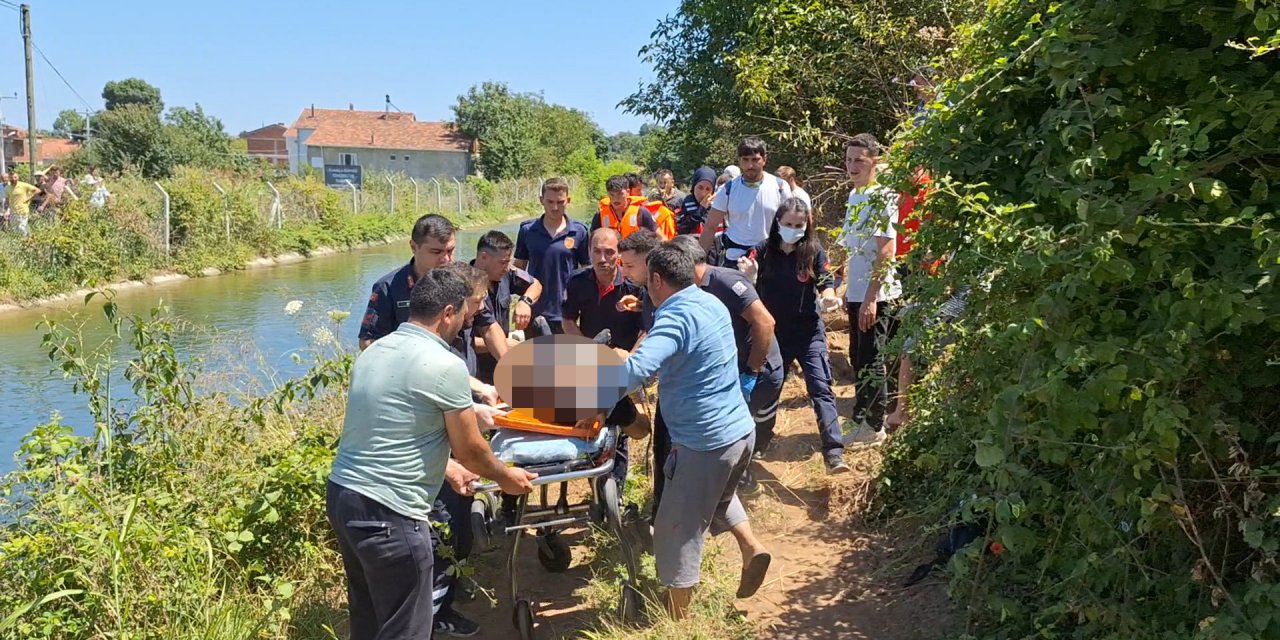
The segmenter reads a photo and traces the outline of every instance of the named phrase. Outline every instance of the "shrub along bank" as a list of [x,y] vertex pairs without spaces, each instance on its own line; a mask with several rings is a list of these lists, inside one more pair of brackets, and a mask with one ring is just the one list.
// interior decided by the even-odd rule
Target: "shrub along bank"
[[[87,197],[69,202],[56,216],[34,216],[30,237],[23,238],[14,233],[0,233],[0,303],[25,301],[98,284],[141,278],[165,270],[194,275],[207,268],[238,269],[255,257],[294,252],[306,254],[320,247],[349,248],[358,244],[406,236],[417,216],[435,209],[435,191],[422,186],[415,204],[413,185],[402,177],[395,177],[394,209],[390,187],[383,176],[367,176],[357,212],[351,193],[328,188],[314,175],[270,179],[280,193],[280,207],[274,210],[265,175],[182,168],[161,183],[171,197],[169,251],[167,256],[161,195],[150,181],[132,173],[107,179],[115,198],[105,210],[88,208]],[[457,213],[457,191],[442,193],[442,212],[463,226],[498,222],[537,211],[535,181],[500,186],[476,179],[464,186],[463,213]]]
[[899,168],[927,167],[939,181],[919,243],[937,255],[953,255],[937,279],[917,279],[916,301],[931,314],[950,292],[973,287],[969,308],[953,327],[955,347],[912,392],[915,419],[889,449],[881,496],[886,509],[951,515],[978,525],[996,548],[974,545],[952,563],[952,596],[966,609],[968,637],[1101,639],[1280,638],[1280,502],[1277,422],[1280,392],[1280,234],[1275,215],[1280,201],[1275,54],[1245,47],[1274,35],[1280,14],[1276,4],[1192,1],[1080,2],[996,2],[959,53],[959,66],[974,70],[949,87],[899,160]]

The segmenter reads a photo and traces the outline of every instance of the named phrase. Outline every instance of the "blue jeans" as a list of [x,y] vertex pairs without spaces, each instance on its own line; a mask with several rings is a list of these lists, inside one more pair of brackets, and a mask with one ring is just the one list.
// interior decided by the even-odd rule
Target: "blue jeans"
[[408,518],[372,499],[329,481],[327,485],[326,512],[335,532],[348,583],[348,605],[350,617],[350,636],[352,640],[405,640],[430,638],[433,628],[433,585],[435,581],[433,555],[432,526],[427,522]]

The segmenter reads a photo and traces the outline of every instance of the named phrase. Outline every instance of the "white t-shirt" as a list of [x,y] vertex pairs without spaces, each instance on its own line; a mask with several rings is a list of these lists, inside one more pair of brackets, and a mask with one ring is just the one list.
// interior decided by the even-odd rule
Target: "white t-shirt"
[[797,186],[792,189],[792,195],[801,200],[812,209],[812,203],[810,195],[800,186]]
[[[785,181],[765,171],[758,185],[752,186],[745,182],[745,176],[740,176],[726,183],[714,195],[711,208],[726,212],[726,234],[729,240],[740,246],[753,247],[767,239],[776,211],[784,199],[791,197],[790,188]],[[729,259],[737,259],[730,255]]]
[[[867,188],[851,190],[848,200],[846,219],[839,243],[848,249],[848,256],[846,301],[857,304],[864,301],[878,251],[878,238],[887,238],[891,245],[895,242],[897,217],[896,193],[885,187],[873,184]],[[891,263],[882,277],[882,286],[877,295],[877,301],[893,300],[901,296],[901,286]]]

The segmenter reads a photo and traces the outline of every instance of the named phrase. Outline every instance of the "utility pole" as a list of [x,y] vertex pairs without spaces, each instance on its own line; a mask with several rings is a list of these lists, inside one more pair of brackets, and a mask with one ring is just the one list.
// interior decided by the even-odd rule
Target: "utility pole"
[[21,12],[22,34],[24,42],[27,102],[28,132],[28,156],[30,160],[31,174],[33,180],[38,167],[38,145],[36,117],[33,53],[30,14],[30,5],[22,4],[20,8]]
[[87,145],[91,138],[92,131],[91,128],[91,119],[93,112],[89,110],[85,110],[83,113],[85,114],[85,127],[84,134],[85,136],[84,145]]

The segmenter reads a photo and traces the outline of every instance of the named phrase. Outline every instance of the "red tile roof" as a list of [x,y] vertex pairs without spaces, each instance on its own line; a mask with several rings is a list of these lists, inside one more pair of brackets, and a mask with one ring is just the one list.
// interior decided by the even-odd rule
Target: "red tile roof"
[[[40,138],[38,146],[39,162],[44,163],[60,159],[73,152],[80,149],[81,145],[74,141],[61,138]],[[8,159],[11,163],[18,164],[29,162],[27,146],[24,141],[21,152]]]
[[313,133],[304,141],[308,146],[440,151],[471,151],[473,141],[453,130],[447,122],[418,122],[412,113],[398,112],[310,109],[304,109],[296,121],[285,133],[285,137],[297,137],[299,129],[314,129]]

